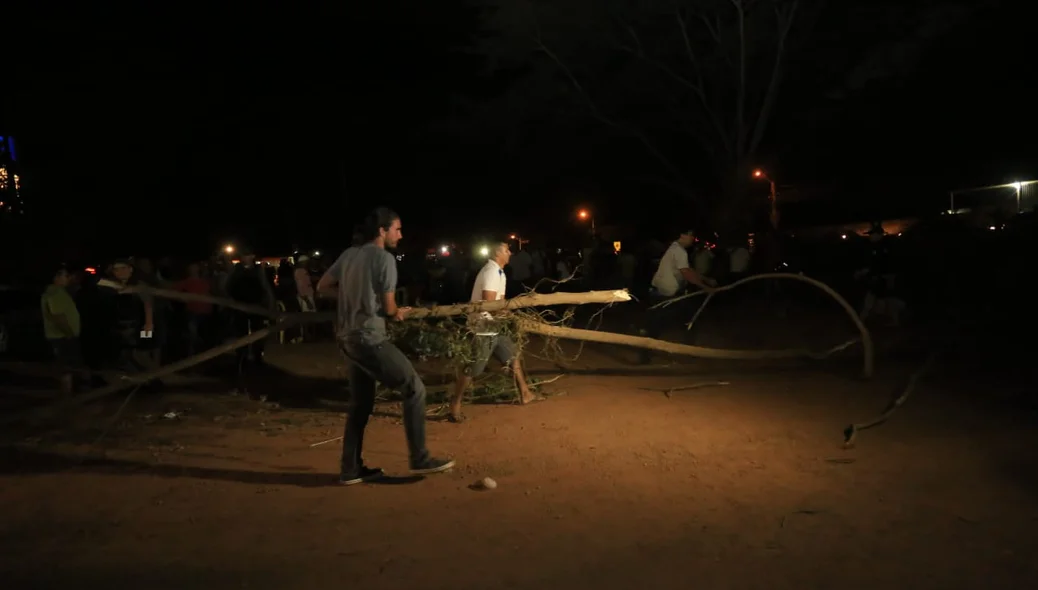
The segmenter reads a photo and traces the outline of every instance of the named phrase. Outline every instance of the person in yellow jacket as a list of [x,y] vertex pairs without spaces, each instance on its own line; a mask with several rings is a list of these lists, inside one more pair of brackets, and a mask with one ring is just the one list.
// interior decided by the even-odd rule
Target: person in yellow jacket
[[45,337],[51,345],[55,359],[61,368],[60,383],[62,393],[68,395],[73,392],[74,382],[74,371],[82,367],[82,356],[79,339],[81,326],[80,315],[75,303],[67,288],[70,277],[66,268],[62,267],[55,272],[51,283],[45,290],[41,298],[41,307]]

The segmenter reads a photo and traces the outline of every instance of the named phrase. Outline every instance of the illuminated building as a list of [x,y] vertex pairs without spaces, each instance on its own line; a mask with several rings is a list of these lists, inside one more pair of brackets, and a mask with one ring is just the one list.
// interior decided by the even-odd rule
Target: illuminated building
[[13,137],[8,135],[0,135],[0,215],[19,215],[24,214],[24,204],[22,198],[22,187],[21,178],[18,172],[17,154],[15,148],[15,142]]

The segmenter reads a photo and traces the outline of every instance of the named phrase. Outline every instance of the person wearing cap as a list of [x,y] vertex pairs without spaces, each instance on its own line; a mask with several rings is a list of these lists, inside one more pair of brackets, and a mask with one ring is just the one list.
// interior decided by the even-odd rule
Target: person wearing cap
[[[673,305],[652,309],[652,306],[682,294],[689,284],[704,290],[711,290],[717,285],[713,279],[703,277],[691,268],[687,249],[695,243],[695,231],[690,229],[681,232],[675,241],[671,243],[664,254],[652,279],[645,327],[641,332],[650,338],[659,339],[668,326],[677,322],[679,318],[676,313],[681,306]],[[651,360],[651,354],[647,349],[641,352],[641,363],[648,364]]]

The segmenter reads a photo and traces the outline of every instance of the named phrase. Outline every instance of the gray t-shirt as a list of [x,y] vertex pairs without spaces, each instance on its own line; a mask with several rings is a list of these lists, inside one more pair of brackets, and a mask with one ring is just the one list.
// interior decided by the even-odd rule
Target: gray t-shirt
[[327,272],[338,280],[338,338],[353,343],[375,346],[387,340],[385,311],[383,307],[383,294],[396,291],[397,279],[397,270],[394,256],[382,248],[369,243],[362,246],[349,248],[341,254]]

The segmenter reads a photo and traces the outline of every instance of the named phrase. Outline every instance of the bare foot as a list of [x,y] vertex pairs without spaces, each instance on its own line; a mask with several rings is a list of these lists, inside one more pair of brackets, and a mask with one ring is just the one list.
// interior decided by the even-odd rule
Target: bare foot
[[456,410],[451,409],[448,413],[447,420],[452,423],[461,423],[465,421],[466,417],[462,413],[460,409]]
[[527,405],[534,402],[543,400],[544,398],[535,394],[528,390],[522,392],[520,401],[521,405]]

